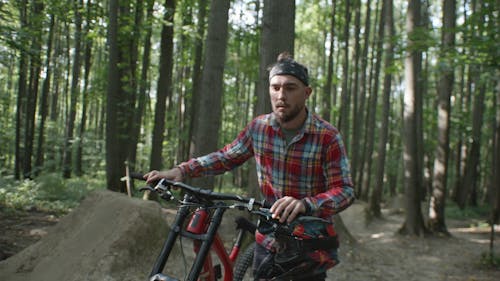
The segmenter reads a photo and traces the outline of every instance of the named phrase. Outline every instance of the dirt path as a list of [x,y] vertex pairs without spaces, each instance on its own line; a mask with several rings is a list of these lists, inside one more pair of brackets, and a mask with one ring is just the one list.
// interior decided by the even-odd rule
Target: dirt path
[[[343,261],[338,266],[329,272],[330,280],[372,280],[395,281],[399,280],[418,281],[453,281],[487,281],[500,280],[500,268],[487,268],[481,265],[481,255],[488,252],[489,246],[489,229],[470,227],[472,221],[447,221],[448,227],[452,235],[452,238],[439,237],[417,238],[404,237],[395,234],[404,221],[401,214],[391,214],[385,209],[383,219],[374,220],[367,225],[359,216],[363,211],[363,205],[355,204],[342,215],[344,221],[350,231],[357,239],[359,243],[355,246],[345,245],[341,249],[340,255]],[[500,252],[495,244],[497,257]],[[500,238],[498,233],[496,239]]]
[[[488,252],[489,242],[489,229],[471,227],[471,221],[447,221],[452,238],[444,238],[435,237],[427,238],[411,238],[395,235],[396,231],[402,224],[403,218],[401,214],[395,213],[391,214],[385,210],[383,219],[374,221],[367,225],[364,221],[363,205],[355,204],[342,214],[344,222],[359,243],[355,245],[342,244],[340,251],[341,263],[327,274],[330,281],[357,280],[363,281],[368,280],[393,281],[399,280],[418,281],[487,281],[500,280],[500,268],[486,268],[480,264],[482,254]],[[53,215],[40,212],[28,212],[20,216],[0,211],[0,260],[12,255],[37,241],[47,233],[47,229],[58,222],[58,218]],[[497,257],[500,254],[498,241],[495,245]],[[497,233],[497,242],[500,237]]]

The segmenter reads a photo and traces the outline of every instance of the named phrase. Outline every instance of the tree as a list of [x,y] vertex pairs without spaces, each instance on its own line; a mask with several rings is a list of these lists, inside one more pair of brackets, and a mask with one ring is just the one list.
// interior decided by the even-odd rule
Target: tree
[[403,123],[404,170],[405,202],[405,220],[399,233],[411,235],[421,235],[425,232],[425,228],[421,211],[420,203],[421,197],[421,184],[419,167],[418,162],[417,133],[418,99],[417,95],[422,94],[419,90],[418,83],[419,65],[421,61],[421,52],[415,44],[415,37],[420,21],[420,2],[417,0],[409,0],[406,24],[406,31],[408,35],[408,40],[405,61],[405,80],[406,84],[404,96]]
[[[339,116],[338,125],[340,131],[343,136],[345,145],[349,144],[349,133],[350,123],[349,116],[351,111],[350,108],[351,106],[350,101],[349,76],[349,39],[350,37],[349,30],[351,14],[350,9],[350,2],[346,0],[345,5],[345,19],[343,35],[344,39],[344,49],[342,76],[341,108],[341,112]],[[347,151],[351,150],[347,147],[345,147]]]
[[[21,145],[22,141],[22,137],[21,133],[23,120],[25,116],[24,111],[26,100],[27,74],[27,64],[28,54],[27,50],[20,49],[19,64],[19,68],[18,89],[17,94],[16,117],[15,140],[15,152],[14,175],[15,179],[20,179],[21,168],[23,164],[22,149]],[[21,46],[27,46],[27,29],[28,25],[27,2],[28,1],[24,0],[19,2],[20,32],[20,36]]]
[[264,0],[262,30],[260,46],[259,78],[256,90],[257,102],[255,109],[254,115],[258,115],[267,113],[271,111],[271,105],[268,93],[269,83],[269,73],[267,69],[270,65],[276,61],[278,54],[284,51],[288,52],[293,56],[294,52],[295,26],[295,5],[294,1],[280,0]]
[[430,200],[428,228],[434,232],[448,234],[447,228],[445,222],[445,206],[447,190],[448,166],[448,160],[450,151],[449,146],[450,116],[450,99],[453,91],[454,77],[454,72],[452,51],[454,47],[455,37],[456,5],[455,0],[443,0],[443,19],[441,51],[441,75],[438,87],[438,113],[437,117],[438,123],[438,145],[436,148],[434,163],[433,180],[433,188]]
[[[223,76],[226,54],[226,50],[228,34],[228,13],[230,5],[230,0],[211,1],[206,42],[206,53],[203,68],[200,87],[200,104],[199,111],[193,117],[197,119],[195,123],[193,138],[194,149],[192,155],[197,156],[204,155],[214,151],[219,147],[218,138],[221,122],[223,83]],[[193,184],[213,189],[213,178],[195,180]]]
[[52,67],[51,63],[52,57],[52,49],[54,37],[55,21],[55,17],[54,13],[50,13],[50,19],[49,32],[47,40],[47,47],[46,54],[45,67],[46,76],[43,82],[41,96],[40,100],[39,121],[38,129],[37,148],[36,158],[35,163],[35,174],[37,174],[42,168],[44,160],[45,132],[45,122],[47,118],[48,114],[48,106],[50,86],[50,82],[52,78]]
[[384,0],[381,13],[381,18],[384,24],[380,23],[380,28],[385,28],[389,35],[389,40],[386,44],[384,67],[383,104],[382,116],[378,147],[378,152],[376,162],[376,166],[375,183],[370,202],[370,210],[373,215],[377,217],[381,217],[381,212],[380,205],[383,193],[384,179],[384,173],[386,157],[386,149],[388,141],[389,118],[391,102],[390,104],[391,93],[393,60],[394,58],[394,38],[395,32],[393,18],[393,0]]
[[[137,148],[140,137],[140,133],[143,122],[143,117],[145,112],[146,104],[149,95],[148,88],[150,84],[148,81],[151,52],[151,43],[153,24],[153,12],[154,0],[148,0],[146,4],[147,6],[146,10],[147,10],[146,22],[144,28],[146,32],[143,39],[143,46],[142,63],[140,75],[138,82],[138,92],[137,105],[134,112],[134,117],[131,138],[132,136],[131,147],[129,153],[129,161],[131,165],[131,169],[136,170],[138,169],[137,164]],[[135,14],[140,13],[137,10]],[[142,12],[142,8],[140,12]]]
[[108,43],[109,47],[108,73],[106,111],[106,166],[107,188],[111,190],[125,192],[126,188],[124,182],[119,181],[125,172],[125,162],[128,154],[127,149],[129,148],[130,134],[129,118],[133,113],[133,104],[134,92],[130,86],[129,75],[131,69],[127,37],[129,28],[128,23],[128,18],[130,15],[130,5],[129,1],[124,1],[110,0],[109,13]]
[[323,91],[325,96],[324,98],[325,106],[321,109],[323,109],[322,117],[327,121],[331,122],[332,99],[333,91],[332,93],[333,75],[333,71],[334,63],[333,65],[334,51],[334,44],[335,40],[334,40],[336,32],[335,27],[335,16],[336,10],[337,4],[336,6],[336,1],[333,1],[332,6],[332,10],[330,22],[330,27],[329,52],[327,62],[327,72],[326,81],[324,85]]
[[35,132],[35,119],[39,88],[39,81],[41,70],[42,34],[43,15],[43,1],[37,0],[32,2],[30,6],[31,10],[29,24],[31,40],[30,46],[28,51],[29,55],[29,73],[26,96],[24,127],[24,145],[23,168],[23,173],[25,178],[32,178],[32,160]]
[[73,140],[77,106],[77,100],[80,90],[81,56],[82,30],[82,20],[81,9],[83,6],[83,0],[74,0],[73,6],[75,14],[75,41],[73,65],[72,72],[71,93],[68,117],[66,123],[66,127],[65,140],[63,154],[63,177],[67,178],[71,177],[73,153],[72,146]]

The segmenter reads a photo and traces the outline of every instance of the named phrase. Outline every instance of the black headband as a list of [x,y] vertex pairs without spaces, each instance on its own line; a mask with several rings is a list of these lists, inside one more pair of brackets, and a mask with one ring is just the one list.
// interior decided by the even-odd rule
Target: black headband
[[307,68],[292,59],[287,58],[279,61],[271,68],[269,75],[269,80],[276,75],[291,75],[295,77],[301,81],[307,86],[309,86],[309,81],[308,72]]

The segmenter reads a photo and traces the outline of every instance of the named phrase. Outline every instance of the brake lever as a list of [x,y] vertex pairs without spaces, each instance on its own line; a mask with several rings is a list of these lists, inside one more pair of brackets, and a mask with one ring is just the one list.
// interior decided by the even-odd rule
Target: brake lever
[[148,191],[155,192],[155,189],[150,186],[145,186],[139,189],[140,192]]
[[171,201],[175,198],[171,192],[170,189],[164,186],[160,186],[158,185],[154,188],[148,185],[149,186],[145,186],[139,189],[140,192],[148,191],[157,193],[161,198],[167,201]]

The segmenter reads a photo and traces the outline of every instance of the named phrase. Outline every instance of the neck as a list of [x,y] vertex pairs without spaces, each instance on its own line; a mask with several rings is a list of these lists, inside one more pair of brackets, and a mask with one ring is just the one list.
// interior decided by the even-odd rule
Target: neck
[[281,122],[280,125],[283,129],[290,130],[295,130],[300,129],[303,125],[307,117],[307,110],[304,108],[295,118],[286,122]]

